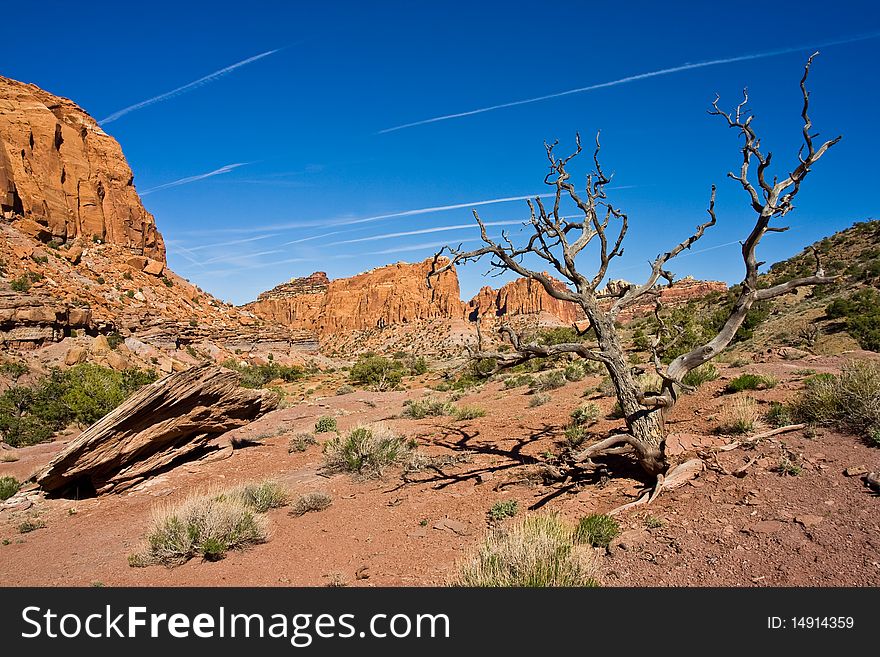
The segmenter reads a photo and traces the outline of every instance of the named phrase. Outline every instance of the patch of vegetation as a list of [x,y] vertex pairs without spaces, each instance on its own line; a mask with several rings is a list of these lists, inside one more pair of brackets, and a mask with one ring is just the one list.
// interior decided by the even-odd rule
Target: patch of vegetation
[[801,421],[819,424],[833,424],[853,433],[861,435],[869,439],[880,430],[880,365],[873,361],[863,360],[855,360],[846,364],[839,375],[820,374],[805,380],[805,388],[794,400],[791,405],[794,417]]
[[512,526],[490,532],[475,554],[461,565],[458,576],[450,583],[455,586],[481,587],[598,587],[598,567],[595,556],[589,548],[576,544],[573,528],[557,515],[536,515],[525,518]]
[[349,432],[345,437],[337,436],[324,444],[325,468],[329,471],[341,471],[353,473],[368,477],[381,475],[384,469],[404,460],[414,448],[415,444],[395,434],[384,425],[376,424],[365,426],[359,426]]
[[735,434],[747,434],[754,430],[759,414],[757,404],[754,398],[746,396],[734,398],[730,403],[725,405],[722,424],[719,429],[722,433]]
[[748,390],[761,390],[773,388],[779,382],[774,378],[751,373],[745,373],[729,381],[725,387],[726,393],[736,393]]
[[841,318],[846,320],[846,330],[859,344],[862,349],[873,351],[880,351],[880,291],[873,288],[865,288],[851,294],[847,297],[834,300],[826,309],[826,315],[831,318]]
[[651,515],[647,515],[644,519],[644,523],[647,528],[651,529],[655,529],[663,527],[665,523],[662,519],[656,516]]
[[350,370],[349,375],[350,380],[356,384],[362,385],[376,391],[385,391],[394,389],[400,384],[405,372],[404,366],[402,362],[388,359],[380,356],[370,355],[361,357]]
[[21,534],[29,533],[38,529],[44,528],[47,526],[44,520],[38,517],[29,517],[17,525],[17,529]]
[[10,287],[13,291],[21,293],[26,293],[30,290],[31,286],[31,280],[25,275],[23,275],[18,278],[10,280]]
[[117,332],[112,332],[106,336],[108,344],[111,350],[115,350],[124,342],[124,338]]
[[146,536],[147,548],[144,553],[130,555],[129,562],[130,566],[139,567],[155,564],[170,566],[179,565],[199,555],[206,560],[213,561],[223,558],[229,550],[242,549],[267,540],[266,523],[253,508],[249,507],[236,491],[229,491],[224,493],[193,496],[176,505],[163,508],[155,512],[151,527]]
[[507,518],[516,516],[519,510],[517,501],[514,500],[497,501],[489,510],[487,513],[487,517],[490,522],[499,522]]
[[299,433],[291,438],[288,444],[288,453],[299,452],[305,452],[310,446],[319,444],[318,442],[313,434],[309,433]]
[[355,389],[352,385],[344,384],[337,389],[335,394],[338,396],[346,395],[351,393],[355,391]]
[[566,386],[566,380],[562,371],[558,370],[553,370],[536,377],[531,386],[531,392],[546,392]]
[[595,547],[606,548],[611,542],[620,532],[620,528],[617,522],[613,517],[603,514],[592,514],[581,519],[578,524],[575,535],[577,542],[587,544]]
[[577,424],[573,424],[565,429],[564,435],[566,444],[573,449],[580,447],[589,435],[583,426]]
[[565,366],[563,373],[565,379],[570,382],[574,382],[581,381],[586,375],[586,371],[582,363],[578,362],[572,362]]
[[318,418],[315,424],[315,433],[336,432],[338,431],[336,418],[324,415]]
[[332,498],[329,494],[322,492],[310,492],[299,497],[297,501],[292,505],[290,514],[297,517],[309,512],[320,511],[329,507],[332,502]]
[[91,364],[79,364],[65,371],[55,370],[32,386],[11,386],[0,397],[0,437],[12,446],[32,445],[47,440],[56,432],[75,422],[85,425],[90,425],[114,409],[131,394],[143,386],[156,380],[156,372],[131,369],[118,372],[109,368]]
[[15,361],[8,361],[0,365],[0,375],[9,376],[13,381],[17,381],[18,379],[29,371],[27,365],[21,362]]
[[450,415],[454,414],[457,410],[454,404],[450,402],[428,397],[428,398],[413,400],[408,400],[404,403],[404,407],[402,413],[402,417],[413,419],[420,419],[430,416],[432,417]]
[[595,340],[595,333],[591,328],[582,334],[570,326],[563,326],[549,328],[542,330],[538,337],[539,344],[546,345],[554,345],[568,343],[581,343]]
[[685,385],[697,388],[707,382],[715,380],[719,377],[719,373],[716,367],[710,362],[702,365],[687,373],[682,381]]
[[504,380],[504,387],[507,389],[512,389],[518,387],[527,386],[531,387],[534,383],[534,377],[529,374],[521,374],[517,375],[511,376]]
[[587,402],[582,404],[577,408],[571,412],[570,417],[573,424],[578,426],[591,424],[598,420],[599,414],[599,408],[595,403]]
[[289,496],[285,488],[273,480],[254,483],[250,483],[223,494],[237,498],[248,508],[258,513],[264,513],[270,509],[283,507],[289,502]]
[[0,477],[0,501],[6,500],[14,495],[20,488],[20,484],[14,477],[8,476]]
[[486,416],[486,411],[481,407],[474,405],[463,405],[454,409],[454,417],[456,421],[463,421],[470,420]]
[[766,421],[773,427],[777,428],[789,425],[793,423],[791,410],[784,404],[773,402],[770,407],[765,416]]
[[551,397],[548,393],[537,393],[532,395],[529,401],[528,407],[537,407],[545,404],[550,401]]
[[784,476],[796,476],[800,475],[802,471],[802,467],[788,458],[783,456],[773,470]]
[[265,387],[269,382],[280,379],[285,382],[293,382],[300,379],[305,375],[302,367],[281,365],[273,362],[254,365],[240,362],[233,359],[229,359],[220,364],[225,368],[233,370],[238,374],[240,387],[256,389]]

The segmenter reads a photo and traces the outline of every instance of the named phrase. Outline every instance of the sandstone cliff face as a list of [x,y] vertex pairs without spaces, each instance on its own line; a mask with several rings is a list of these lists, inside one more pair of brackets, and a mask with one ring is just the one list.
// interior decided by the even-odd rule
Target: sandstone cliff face
[[[506,284],[496,291],[492,287],[484,286],[466,306],[466,318],[471,321],[491,317],[506,317],[546,313],[554,317],[564,324],[570,324],[584,319],[583,311],[573,303],[559,300],[548,294],[541,283],[528,278],[519,278]],[[558,289],[565,289],[565,284],[558,282]]]
[[[717,281],[707,281],[697,280],[691,277],[686,277],[674,282],[672,286],[659,288],[660,301],[664,308],[674,308],[684,305],[691,300],[701,298],[711,293],[726,293],[728,288],[725,283]],[[655,302],[654,298],[646,296],[637,303],[621,311],[617,321],[626,323],[636,318],[654,313]],[[619,285],[629,285],[624,282],[615,282]]]
[[322,271],[308,277],[295,279],[260,295],[256,301],[244,308],[264,320],[277,322],[293,328],[315,330],[322,335],[354,330],[362,330],[431,319],[461,317],[463,310],[457,276],[453,269],[433,281],[431,289],[426,284],[426,276],[431,267],[432,259],[417,264],[399,263],[379,268],[348,278],[329,281]]
[[64,242],[82,237],[90,241],[94,238],[123,247],[136,254],[146,256],[165,264],[165,247],[152,216],[142,206],[133,184],[133,175],[124,158],[119,144],[99,127],[96,121],[72,101],[52,95],[34,86],[0,76],[0,213],[7,218],[25,217],[19,222],[21,231],[45,242],[53,239]]

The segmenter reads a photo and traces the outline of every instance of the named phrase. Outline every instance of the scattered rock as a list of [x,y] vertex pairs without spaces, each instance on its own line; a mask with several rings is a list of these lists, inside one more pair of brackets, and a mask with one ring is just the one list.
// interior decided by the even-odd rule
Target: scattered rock
[[433,525],[433,529],[450,531],[461,536],[468,536],[471,532],[468,524],[463,522],[447,518],[445,518],[438,521]]
[[88,354],[87,348],[80,346],[72,346],[67,352],[64,361],[66,365],[71,366],[84,362]]
[[774,520],[766,520],[764,521],[760,521],[746,527],[746,530],[753,533],[764,534],[771,534],[779,532],[785,528],[785,523]]
[[816,526],[822,523],[825,520],[822,516],[808,514],[804,515],[798,516],[795,519],[796,522],[802,525],[807,528]]
[[863,466],[851,466],[845,469],[844,474],[849,477],[854,477],[864,475],[868,473],[867,467]]

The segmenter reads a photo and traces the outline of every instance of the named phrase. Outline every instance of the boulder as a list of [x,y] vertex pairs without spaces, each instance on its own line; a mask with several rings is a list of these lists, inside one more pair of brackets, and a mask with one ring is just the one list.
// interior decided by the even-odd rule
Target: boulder
[[148,274],[155,276],[161,276],[165,268],[164,263],[148,258],[143,268],[143,271]]
[[35,478],[37,484],[50,494],[74,490],[80,494],[120,492],[163,470],[221,447],[220,436],[253,420],[278,406],[278,395],[270,391],[240,388],[235,372],[206,364],[164,378],[139,390],[113,411],[87,429],[59,453]]
[[71,366],[81,363],[85,361],[88,353],[85,347],[79,346],[72,346],[67,352],[64,361],[66,365]]

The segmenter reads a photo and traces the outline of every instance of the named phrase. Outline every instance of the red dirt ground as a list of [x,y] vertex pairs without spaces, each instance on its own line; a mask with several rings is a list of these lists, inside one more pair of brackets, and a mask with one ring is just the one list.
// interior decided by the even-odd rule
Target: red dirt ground
[[[486,512],[498,500],[516,499],[521,510],[555,511],[574,520],[586,514],[607,511],[636,498],[646,483],[637,469],[623,457],[608,462],[608,472],[578,481],[546,485],[527,476],[548,451],[558,453],[568,413],[583,401],[582,392],[600,383],[596,376],[554,392],[554,402],[531,408],[525,387],[508,391],[495,382],[462,398],[459,403],[481,405],[487,416],[459,423],[449,418],[399,419],[404,400],[423,396],[425,389],[385,393],[360,392],[318,399],[274,412],[235,433],[243,437],[260,438],[265,444],[237,450],[227,460],[183,465],[130,492],[93,499],[39,499],[31,509],[0,509],[0,585],[267,585],[443,585],[455,572],[456,564],[474,549],[488,528]],[[844,470],[857,465],[880,471],[880,452],[855,437],[824,429],[813,435],[794,432],[712,456],[705,452],[710,467],[685,487],[662,494],[655,503],[619,515],[623,533],[600,557],[605,585],[764,586],[880,586],[880,498],[871,494],[858,476],[845,476]],[[284,508],[269,511],[270,538],[267,543],[232,553],[217,563],[195,559],[179,567],[130,568],[127,556],[141,550],[153,507],[182,499],[193,492],[269,478],[285,483],[294,495],[317,490],[333,495],[330,508],[295,518]],[[293,434],[312,430],[317,416],[336,415],[341,431],[360,423],[380,421],[418,441],[422,452],[433,455],[469,453],[465,462],[412,474],[403,482],[399,468],[366,482],[343,474],[321,476],[321,446],[289,454],[287,444]],[[772,374],[781,381],[774,389],[749,392],[765,411],[771,401],[784,399],[801,386],[804,367],[826,372],[838,369],[844,357],[816,357],[799,361],[777,361],[723,370],[721,379],[705,384],[675,407],[668,430],[682,435],[669,441],[687,456],[695,434],[716,445],[731,440],[711,435],[732,395],[721,393],[726,379],[745,371]],[[16,450],[19,461],[0,464],[0,474],[24,478],[48,461],[64,444],[57,442]],[[798,476],[778,474],[774,469],[784,456],[803,467]],[[47,527],[22,535],[16,528],[27,517],[41,517]],[[621,421],[604,419],[590,429],[599,435]],[[753,460],[742,478],[726,474]],[[612,399],[589,397],[608,412]]]

